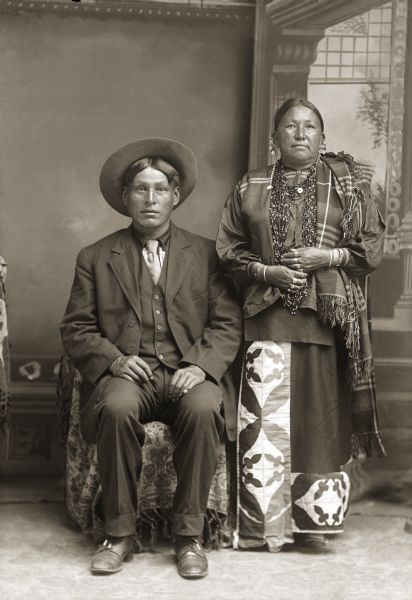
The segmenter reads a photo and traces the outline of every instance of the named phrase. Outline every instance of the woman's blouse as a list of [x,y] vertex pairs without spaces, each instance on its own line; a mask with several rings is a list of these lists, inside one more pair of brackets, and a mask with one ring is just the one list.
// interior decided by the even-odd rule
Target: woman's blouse
[[[250,262],[258,261],[268,265],[274,264],[271,233],[269,218],[271,167],[247,173],[236,187],[232,195],[228,197],[222,217],[217,240],[217,251],[224,266],[235,281],[241,284],[244,300],[245,332],[246,339],[276,339],[284,341],[326,344],[333,344],[333,332],[330,327],[320,322],[316,310],[316,298],[311,308],[301,308],[294,317],[281,304],[279,290],[264,283],[251,280],[246,270]],[[349,246],[350,260],[345,269],[351,276],[363,275],[373,270],[380,255],[381,239],[384,229],[380,216],[369,196],[369,186],[363,183],[365,192],[365,206],[359,206],[362,229]],[[291,207],[290,221],[287,236],[287,246],[302,247],[302,214],[303,202],[298,202]],[[337,183],[330,170],[324,163],[320,165],[330,179],[329,211],[338,230],[342,212],[342,200],[336,189]],[[328,239],[321,239],[322,247],[335,247],[339,241],[335,234]],[[328,235],[328,230],[321,235]]]

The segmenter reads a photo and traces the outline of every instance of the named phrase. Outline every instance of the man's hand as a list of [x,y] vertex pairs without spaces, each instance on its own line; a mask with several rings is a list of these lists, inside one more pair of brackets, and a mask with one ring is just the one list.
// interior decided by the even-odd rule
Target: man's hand
[[307,273],[329,266],[330,258],[330,251],[326,249],[322,249],[314,247],[307,247],[305,248],[292,249],[281,257],[281,263],[291,269],[293,269]]
[[153,379],[153,374],[148,364],[142,359],[136,355],[129,356],[121,356],[113,361],[109,368],[110,371],[113,376],[120,377],[132,382],[140,384],[145,383],[152,379]]
[[176,400],[197,385],[205,381],[205,372],[199,367],[195,365],[190,365],[190,366],[179,369],[175,372],[172,378],[169,389],[169,396],[171,400]]

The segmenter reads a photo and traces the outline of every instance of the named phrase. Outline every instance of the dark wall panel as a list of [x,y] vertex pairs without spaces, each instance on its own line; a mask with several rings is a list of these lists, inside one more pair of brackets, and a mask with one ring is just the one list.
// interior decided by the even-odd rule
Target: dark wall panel
[[75,257],[79,248],[129,222],[105,204],[98,189],[98,176],[104,159],[119,146],[136,138],[155,135],[178,138],[193,149],[199,160],[199,181],[193,196],[176,212],[175,219],[178,224],[210,237],[215,236],[218,219],[226,196],[236,180],[247,167],[253,37],[252,21],[228,19],[221,23],[198,20],[160,19],[102,20],[92,17],[60,17],[46,13],[41,15],[25,14],[3,16],[1,49],[1,197],[0,252],[9,262],[8,287],[10,333],[13,354],[59,354],[58,323],[63,313],[72,279]]

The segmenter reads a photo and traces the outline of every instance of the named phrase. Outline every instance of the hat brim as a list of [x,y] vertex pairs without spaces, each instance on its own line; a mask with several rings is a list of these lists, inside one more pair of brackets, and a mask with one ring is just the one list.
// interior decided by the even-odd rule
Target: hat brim
[[122,199],[123,193],[123,177],[128,167],[134,162],[143,158],[152,157],[161,158],[173,166],[179,172],[179,182],[180,196],[178,206],[189,196],[195,186],[197,175],[197,169],[196,158],[190,149],[183,144],[175,140],[164,138],[145,138],[126,144],[115,152],[107,159],[102,168],[99,181],[101,191],[106,201],[119,213],[129,216]]

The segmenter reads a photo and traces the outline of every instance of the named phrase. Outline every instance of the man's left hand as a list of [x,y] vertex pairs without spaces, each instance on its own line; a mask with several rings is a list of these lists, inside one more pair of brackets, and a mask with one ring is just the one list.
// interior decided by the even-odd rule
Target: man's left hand
[[169,389],[169,397],[174,401],[186,393],[191,389],[197,385],[204,382],[206,377],[204,371],[199,367],[195,365],[191,365],[177,370],[174,374],[171,381]]
[[328,250],[315,247],[307,247],[303,248],[293,249],[283,255],[280,263],[292,269],[299,270],[308,273],[318,269],[328,267],[330,260],[330,251]]

